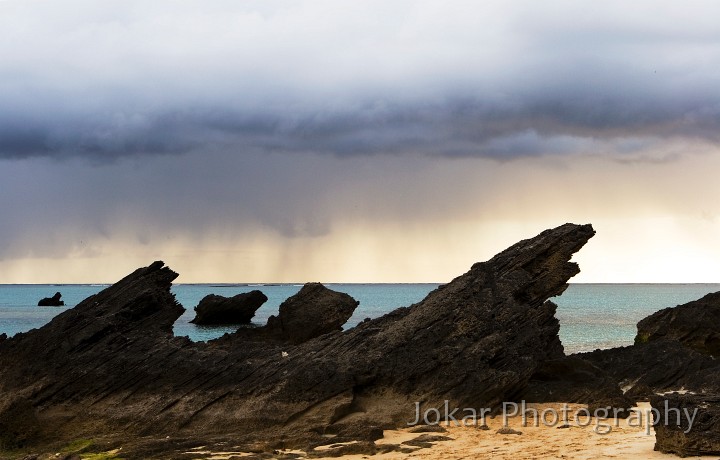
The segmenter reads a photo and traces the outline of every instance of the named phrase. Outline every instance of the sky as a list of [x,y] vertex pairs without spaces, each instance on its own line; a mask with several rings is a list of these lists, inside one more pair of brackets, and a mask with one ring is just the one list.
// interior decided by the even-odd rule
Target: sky
[[65,1],[0,0],[0,283],[108,283],[158,259],[182,274],[177,282],[446,282],[515,242],[566,222],[592,223],[598,233],[575,258],[582,270],[573,282],[720,282],[720,27],[720,3],[713,1],[391,1],[298,0],[290,1]]

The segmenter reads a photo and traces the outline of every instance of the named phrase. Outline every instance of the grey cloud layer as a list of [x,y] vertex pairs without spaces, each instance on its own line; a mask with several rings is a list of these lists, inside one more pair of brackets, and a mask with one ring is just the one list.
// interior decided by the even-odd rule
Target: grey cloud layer
[[667,138],[694,138],[717,144],[720,131],[720,31],[710,18],[720,17],[720,6],[715,2],[637,2],[630,6],[617,2],[464,2],[327,2],[153,2],[64,2],[60,4],[12,1],[0,1],[0,158],[85,155],[101,161],[125,155],[184,152],[205,149],[332,153],[337,155],[407,153],[508,158],[520,155],[598,151],[642,151]]

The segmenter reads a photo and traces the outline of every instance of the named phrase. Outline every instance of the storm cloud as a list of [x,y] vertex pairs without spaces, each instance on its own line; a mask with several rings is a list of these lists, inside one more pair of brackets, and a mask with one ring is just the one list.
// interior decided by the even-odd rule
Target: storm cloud
[[644,153],[665,140],[692,139],[715,145],[720,139],[720,74],[720,31],[711,19],[720,16],[720,5],[705,0],[680,4],[665,2],[603,2],[602,6],[584,2],[408,2],[282,1],[260,2],[121,2],[66,1],[61,3],[0,1],[0,158],[85,156],[101,162],[138,154],[171,154],[208,149],[301,153],[323,153],[343,156],[389,154],[485,157],[501,159],[547,154],[598,153]]
[[137,266],[162,258],[182,274],[184,282],[371,281],[443,281],[513,242],[565,221],[592,222],[599,234],[581,255],[584,281],[713,281],[720,260],[718,182],[720,131],[720,3],[713,1],[470,1],[288,0],[238,1],[137,0],[77,1],[0,0],[0,282],[111,282]]

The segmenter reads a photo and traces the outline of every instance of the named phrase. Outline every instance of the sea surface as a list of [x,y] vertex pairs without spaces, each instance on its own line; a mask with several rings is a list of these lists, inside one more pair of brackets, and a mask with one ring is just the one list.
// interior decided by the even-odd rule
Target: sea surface
[[[697,299],[708,293],[720,291],[720,284],[572,284],[561,296],[553,299],[558,305],[557,316],[561,324],[560,337],[568,353],[633,344],[637,322],[653,312]],[[43,326],[56,315],[108,286],[106,285],[0,285],[0,332],[9,336]],[[194,317],[193,307],[205,296],[211,293],[226,296],[231,296],[259,288],[269,299],[257,312],[253,322],[258,325],[264,324],[269,316],[277,313],[280,303],[301,289],[301,284],[260,285],[240,284],[179,284],[173,286],[173,292],[187,311],[175,322],[174,331],[177,336],[187,336],[196,341],[206,341],[234,331],[236,327],[219,327],[197,326],[188,322]],[[353,327],[365,318],[375,318],[401,306],[408,306],[422,299],[439,284],[326,284],[329,288],[350,294],[361,303],[345,327]],[[57,291],[62,293],[66,307],[36,307],[38,299],[50,297]]]

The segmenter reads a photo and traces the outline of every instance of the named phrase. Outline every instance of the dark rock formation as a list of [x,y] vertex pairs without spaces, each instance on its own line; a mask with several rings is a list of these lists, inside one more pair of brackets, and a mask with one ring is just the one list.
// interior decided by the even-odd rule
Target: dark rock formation
[[634,402],[624,396],[615,378],[602,369],[577,356],[571,356],[544,361],[531,378],[528,387],[524,390],[523,397],[527,402],[539,403],[556,402],[579,403],[589,404],[591,413],[598,408],[610,408],[610,414],[613,408],[624,410],[618,412],[618,416],[625,417],[630,415],[627,409],[634,407]]
[[191,322],[200,325],[241,324],[249,324],[255,313],[268,299],[260,290],[254,290],[250,292],[239,294],[230,298],[218,295],[211,294],[203,298],[195,308],[196,316]]
[[[518,243],[429,294],[423,301],[344,331],[334,331],[298,344],[272,340],[248,340],[242,331],[208,343],[197,343],[172,335],[173,323],[184,311],[169,290],[177,274],[156,261],[59,315],[41,328],[0,341],[0,401],[25,400],[40,423],[40,433],[27,434],[27,442],[41,443],[101,436],[123,442],[123,457],[142,458],[138,450],[167,452],[173,445],[186,446],[193,440],[202,440],[203,445],[224,441],[262,443],[266,448],[303,447],[332,442],[339,437],[351,437],[358,427],[365,427],[365,436],[373,436],[373,429],[404,426],[415,418],[415,401],[423,401],[422,408],[441,408],[446,399],[452,407],[498,407],[502,401],[517,400],[542,362],[563,357],[554,304],[546,300],[565,291],[568,279],[580,271],[569,259],[595,234],[591,226],[566,224]],[[0,407],[0,419],[8,430],[22,431],[22,422],[7,416],[7,409]]]
[[677,341],[688,347],[703,353],[720,356],[720,292],[715,292],[707,295],[701,299],[678,306],[661,310],[645,318],[638,323],[638,333],[636,337],[636,344],[663,339]]
[[56,292],[53,297],[41,299],[38,303],[38,306],[64,306],[64,301],[60,300],[62,296],[60,292]]
[[674,393],[665,395],[657,395],[650,398],[651,406],[659,412],[660,418],[656,420],[654,425],[656,436],[655,450],[665,453],[678,455],[682,457],[708,455],[720,455],[720,395],[683,395]]
[[359,302],[347,294],[334,291],[327,288],[320,283],[306,283],[296,295],[290,297],[280,305],[278,317],[271,316],[268,321],[267,327],[275,334],[294,343],[301,343],[329,332],[342,330],[342,327],[352,315]]
[[[655,450],[682,456],[720,455],[720,395],[720,362],[716,358],[720,350],[720,293],[713,293],[693,302],[656,312],[638,323],[638,333],[633,346],[602,350],[576,355],[607,371],[615,382],[625,390],[625,396],[634,400],[649,399],[652,406],[660,411],[661,418],[655,426],[656,436]],[[698,414],[690,428],[688,414],[692,414],[697,408]],[[686,390],[691,394],[666,393],[677,390]],[[678,420],[676,409],[682,415]]]
[[601,350],[575,355],[590,362],[606,371],[620,387],[626,391],[626,396],[635,400],[645,400],[654,393],[685,389],[695,391],[720,391],[720,379],[714,381],[698,377],[718,367],[720,363],[709,356],[688,348],[678,342],[665,340],[658,340],[652,342],[632,346]]
[[251,343],[260,343],[260,346],[266,346],[272,343],[281,346],[289,344],[298,345],[309,340],[329,333],[341,331],[343,325],[351,316],[359,303],[349,295],[331,290],[319,283],[308,283],[302,287],[298,293],[288,299],[280,305],[278,316],[270,316],[266,325],[261,327],[245,328],[240,329],[231,335],[227,334],[212,343],[217,346],[230,346],[234,343],[242,342],[247,346]]

